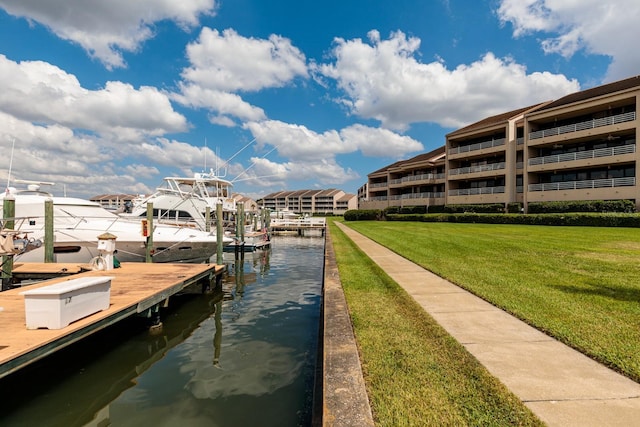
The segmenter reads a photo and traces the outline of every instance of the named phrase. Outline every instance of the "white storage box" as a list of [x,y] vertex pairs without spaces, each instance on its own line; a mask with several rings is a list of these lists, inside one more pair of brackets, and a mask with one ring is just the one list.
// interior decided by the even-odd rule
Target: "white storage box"
[[20,292],[25,298],[26,323],[27,329],[36,329],[40,328],[59,329],[66,327],[71,323],[84,317],[109,308],[110,302],[110,290],[112,277],[83,277],[36,289]]

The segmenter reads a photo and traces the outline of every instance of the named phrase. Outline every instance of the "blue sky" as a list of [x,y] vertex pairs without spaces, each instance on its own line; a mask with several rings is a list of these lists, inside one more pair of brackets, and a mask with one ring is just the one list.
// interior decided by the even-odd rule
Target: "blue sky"
[[17,179],[55,182],[52,193],[88,197],[105,193],[150,193],[167,176],[188,176],[215,167],[234,183],[234,191],[258,198],[274,191],[334,187],[353,194],[367,179],[367,174],[386,165],[443,146],[447,133],[488,116],[557,98],[569,93],[640,74],[640,54],[634,44],[640,37],[640,3],[636,0],[466,0],[326,1],[293,0],[135,0],[0,0],[0,179]]

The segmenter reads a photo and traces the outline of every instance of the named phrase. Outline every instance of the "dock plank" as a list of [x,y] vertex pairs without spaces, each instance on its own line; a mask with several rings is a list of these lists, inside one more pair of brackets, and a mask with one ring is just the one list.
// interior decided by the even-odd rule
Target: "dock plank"
[[[89,271],[70,276],[50,280],[25,287],[8,290],[0,293],[0,378],[30,363],[56,351],[88,335],[127,317],[143,311],[147,308],[166,299],[186,287],[203,279],[213,279],[215,275],[222,274],[225,267],[213,264],[172,264],[122,263],[120,268],[107,271]],[[47,329],[27,330],[24,297],[19,292],[66,281],[73,278],[90,276],[112,276],[110,303],[109,308],[74,322],[62,329],[52,330]]]

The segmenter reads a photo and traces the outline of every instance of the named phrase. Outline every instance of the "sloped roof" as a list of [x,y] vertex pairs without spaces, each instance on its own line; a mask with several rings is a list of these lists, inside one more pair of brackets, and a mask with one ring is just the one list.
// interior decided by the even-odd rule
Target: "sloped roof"
[[536,110],[545,103],[539,103],[533,105],[521,108],[496,115],[491,116],[447,134],[447,137],[451,136],[455,136],[459,134],[500,124],[505,123],[510,119],[523,113],[529,110]]
[[445,152],[445,146],[442,146],[429,152],[420,154],[413,157],[407,160],[400,160],[368,174],[369,176],[387,171],[391,169],[401,167],[408,164],[429,161],[437,161]]
[[633,77],[610,83],[570,94],[563,97],[539,108],[539,111],[541,111],[589,99],[633,88],[640,86],[640,75],[638,75]]

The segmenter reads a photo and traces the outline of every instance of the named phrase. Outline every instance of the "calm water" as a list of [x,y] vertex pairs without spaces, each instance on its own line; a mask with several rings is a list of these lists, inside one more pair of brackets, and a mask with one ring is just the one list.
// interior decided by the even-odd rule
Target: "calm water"
[[272,250],[245,255],[244,263],[225,258],[229,271],[221,293],[174,297],[162,317],[163,327],[159,333],[150,333],[143,319],[130,319],[0,381],[0,426],[181,426],[310,426],[318,336],[324,251],[322,238],[274,237]]

